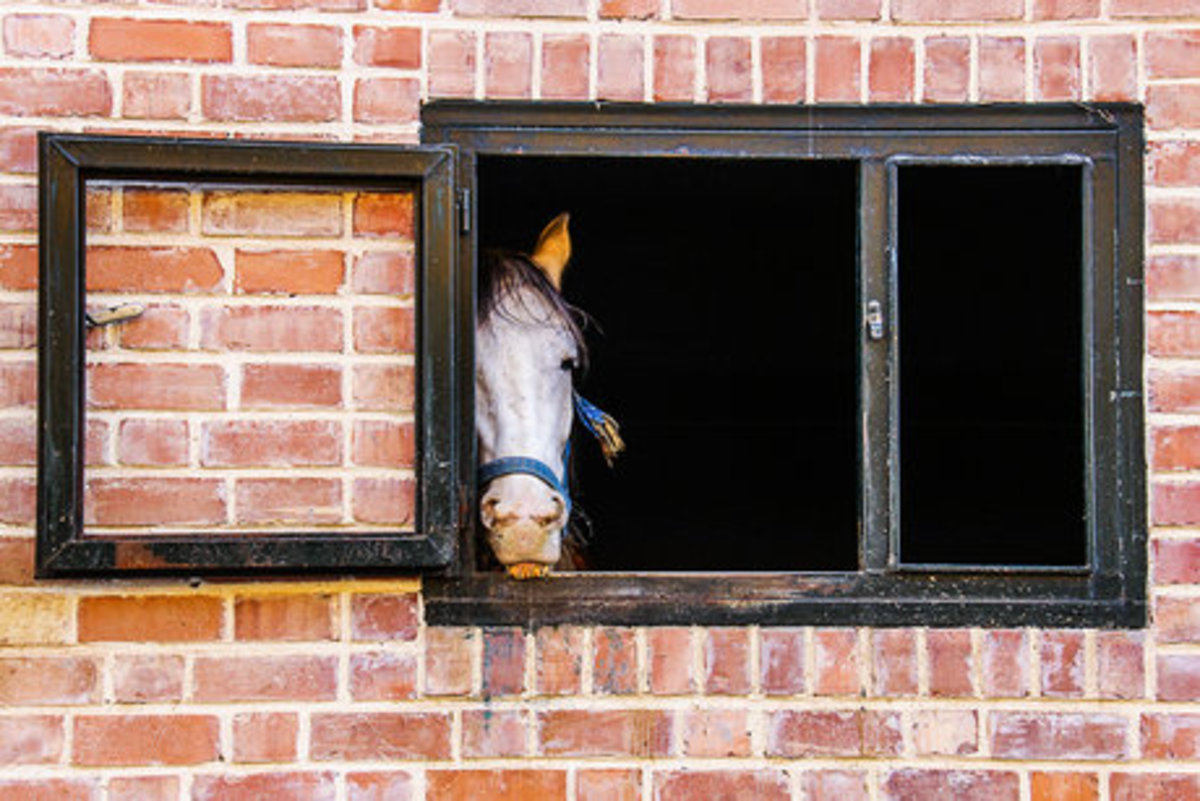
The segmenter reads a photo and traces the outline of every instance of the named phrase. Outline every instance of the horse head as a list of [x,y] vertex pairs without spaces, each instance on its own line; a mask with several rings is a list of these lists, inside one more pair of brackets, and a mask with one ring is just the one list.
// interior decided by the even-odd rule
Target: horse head
[[573,416],[572,372],[583,360],[584,345],[573,311],[560,296],[561,282],[571,251],[567,214],[561,214],[545,227],[531,254],[490,251],[482,258],[476,336],[476,424],[480,465],[480,518],[493,554],[515,579],[544,575],[563,558],[563,531],[570,517],[570,496],[567,487],[567,451]]

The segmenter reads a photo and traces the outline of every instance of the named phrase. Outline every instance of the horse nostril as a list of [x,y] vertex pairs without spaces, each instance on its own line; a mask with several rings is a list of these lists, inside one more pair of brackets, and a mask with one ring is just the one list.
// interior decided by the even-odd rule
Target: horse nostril
[[562,519],[566,510],[565,503],[560,495],[556,493],[551,497],[555,507],[553,512],[535,518],[536,522],[543,527],[549,527],[559,523]]

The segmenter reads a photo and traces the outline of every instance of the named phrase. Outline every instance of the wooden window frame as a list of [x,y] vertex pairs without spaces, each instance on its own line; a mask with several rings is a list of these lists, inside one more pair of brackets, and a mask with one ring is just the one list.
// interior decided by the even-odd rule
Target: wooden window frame
[[[221,141],[42,133],[39,137],[39,268],[37,573],[40,577],[164,573],[213,573],[345,571],[391,571],[447,565],[454,560],[458,543],[459,511],[453,402],[455,373],[445,355],[452,351],[455,247],[453,151],[448,148],[402,148],[391,146]],[[85,183],[90,180],[242,184],[414,191],[416,200],[417,493],[414,531],[354,532],[303,531],[115,536],[85,534],[83,520],[85,389]]]
[[1146,625],[1146,482],[1143,437],[1143,111],[1134,104],[969,106],[756,107],[437,101],[422,109],[423,141],[456,147],[461,219],[456,351],[460,481],[467,511],[475,509],[473,418],[476,175],[478,157],[560,156],[851,159],[859,163],[859,322],[868,299],[895,299],[896,171],[900,164],[1069,164],[1083,167],[1084,265],[1083,287],[1088,564],[1080,567],[935,565],[904,565],[898,559],[896,392],[888,389],[899,347],[893,331],[881,347],[860,346],[860,407],[864,432],[860,458],[860,570],[852,572],[559,574],[545,581],[519,582],[474,568],[481,534],[474,513],[464,513],[461,549],[448,572],[425,581],[426,616],[429,623],[503,625],[591,624],[1045,626],[1137,627]]

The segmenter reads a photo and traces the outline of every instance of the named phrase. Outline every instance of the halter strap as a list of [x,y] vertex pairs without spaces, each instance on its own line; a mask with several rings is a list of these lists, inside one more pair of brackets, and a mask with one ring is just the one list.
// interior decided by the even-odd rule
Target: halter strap
[[477,483],[481,487],[504,475],[519,474],[531,475],[541,480],[560,495],[564,500],[566,515],[570,517],[572,506],[570,493],[565,481],[570,452],[569,441],[564,449],[563,462],[563,471],[564,479],[560,480],[554,470],[545,463],[535,458],[518,456],[502,457],[480,465],[477,472]]

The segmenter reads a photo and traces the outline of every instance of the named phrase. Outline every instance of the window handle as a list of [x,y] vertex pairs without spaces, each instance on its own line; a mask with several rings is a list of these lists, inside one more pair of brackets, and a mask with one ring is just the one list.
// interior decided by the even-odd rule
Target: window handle
[[885,319],[882,305],[880,301],[876,300],[872,300],[867,303],[865,318],[869,336],[871,340],[878,341],[883,340],[885,336]]

